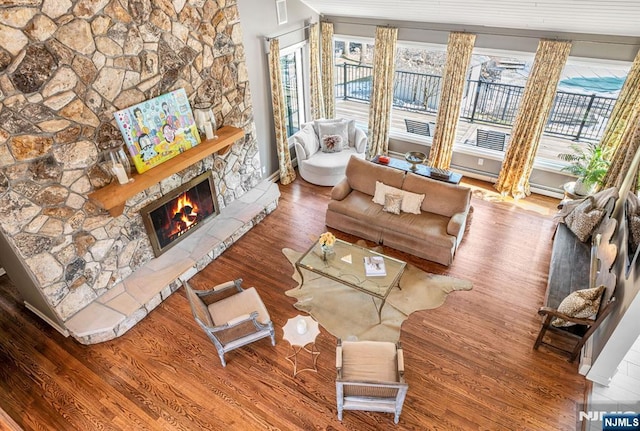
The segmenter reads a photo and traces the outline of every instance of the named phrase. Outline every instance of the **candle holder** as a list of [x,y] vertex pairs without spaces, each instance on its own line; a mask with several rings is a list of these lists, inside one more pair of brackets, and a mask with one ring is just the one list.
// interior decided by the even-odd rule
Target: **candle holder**
[[217,138],[216,132],[217,128],[215,116],[213,112],[213,105],[208,102],[195,102],[193,111],[197,128],[201,136],[204,136],[208,139],[213,139]]
[[122,146],[113,148],[107,152],[105,163],[105,167],[110,174],[121,184],[125,184],[133,180],[130,178],[131,172],[131,165],[127,156]]

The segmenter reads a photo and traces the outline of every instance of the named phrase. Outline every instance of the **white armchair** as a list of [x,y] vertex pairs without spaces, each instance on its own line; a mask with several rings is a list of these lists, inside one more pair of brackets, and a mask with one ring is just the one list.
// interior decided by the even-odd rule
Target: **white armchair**
[[317,120],[303,125],[290,139],[294,143],[299,174],[305,180],[313,184],[324,186],[335,186],[345,175],[345,171],[348,160],[352,155],[364,159],[367,142],[367,137],[364,131],[356,127],[354,120],[335,119],[331,120]]

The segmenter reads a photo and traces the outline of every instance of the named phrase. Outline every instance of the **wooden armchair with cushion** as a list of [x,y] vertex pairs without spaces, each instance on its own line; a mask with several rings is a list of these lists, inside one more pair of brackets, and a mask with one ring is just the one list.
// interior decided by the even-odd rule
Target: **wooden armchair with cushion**
[[[275,347],[275,334],[273,324],[263,302],[254,287],[245,290],[241,287],[242,279],[219,284],[206,291],[194,291],[187,282],[183,282],[187,297],[190,303],[192,312],[196,321],[202,328],[216,347],[223,366],[227,365],[223,354],[227,352],[266,337],[270,337],[272,343]],[[203,299],[208,299],[208,305]]]
[[342,420],[343,410],[358,410],[394,413],[394,423],[398,423],[409,384],[404,382],[404,366],[403,351],[401,345],[388,342],[366,341],[342,342],[339,338],[336,353],[336,361],[337,375],[336,386],[338,418]]

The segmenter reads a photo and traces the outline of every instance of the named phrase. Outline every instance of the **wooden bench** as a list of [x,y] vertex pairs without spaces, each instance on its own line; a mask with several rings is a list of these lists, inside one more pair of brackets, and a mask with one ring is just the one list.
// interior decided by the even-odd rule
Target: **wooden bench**
[[[543,319],[542,326],[534,345],[534,350],[543,344],[552,348],[569,354],[569,361],[573,362],[578,356],[585,343],[612,310],[615,303],[614,293],[616,282],[616,275],[611,271],[617,252],[617,246],[609,242],[616,229],[616,220],[610,217],[616,200],[612,197],[605,206],[605,215],[592,235],[589,243],[582,243],[564,223],[559,223],[555,233],[547,288],[544,304],[537,312]],[[577,290],[597,287],[602,285],[606,287],[599,310],[594,319],[574,318],[557,311],[560,304],[568,295]],[[545,340],[546,331],[551,331],[565,334],[575,342],[574,347],[570,350],[555,345]],[[573,327],[555,327],[550,324],[556,317],[575,323]]]

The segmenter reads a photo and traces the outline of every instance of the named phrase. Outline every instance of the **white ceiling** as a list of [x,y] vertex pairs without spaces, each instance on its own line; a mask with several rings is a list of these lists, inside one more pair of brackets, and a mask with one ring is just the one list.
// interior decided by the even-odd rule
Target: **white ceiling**
[[326,15],[375,19],[455,24],[561,32],[640,37],[640,0],[543,0],[539,1],[519,0],[335,0],[300,0],[305,4],[318,13]]

